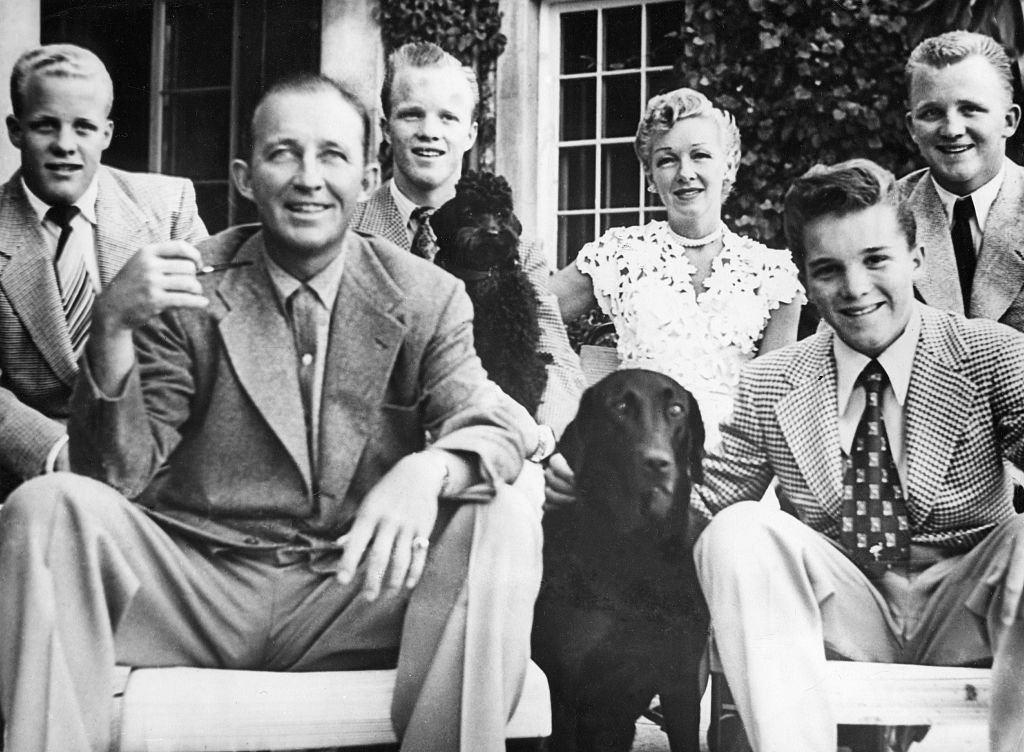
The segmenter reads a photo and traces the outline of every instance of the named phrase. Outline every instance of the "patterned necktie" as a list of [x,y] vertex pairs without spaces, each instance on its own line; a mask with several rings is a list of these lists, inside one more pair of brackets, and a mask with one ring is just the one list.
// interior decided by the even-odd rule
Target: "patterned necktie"
[[54,264],[63,307],[68,325],[68,330],[72,348],[76,358],[80,356],[87,339],[95,293],[82,248],[77,244],[68,245],[69,237],[73,231],[72,222],[79,212],[78,206],[54,205],[47,212],[46,217],[61,228],[54,260]]
[[427,206],[420,206],[413,211],[410,217],[415,226],[415,230],[411,244],[411,249],[414,254],[431,261],[438,251],[436,235],[430,225],[429,219],[435,210]]
[[951,229],[951,234],[964,304],[965,315],[969,310],[972,283],[977,261],[971,230],[970,221],[975,215],[975,211],[972,198],[970,196],[956,200],[953,210],[953,223]]
[[314,291],[307,285],[303,284],[288,297],[287,306],[298,358],[298,370],[300,390],[304,413],[308,449],[311,463],[315,471],[316,463],[313,397],[317,348],[317,312],[318,300]]
[[882,396],[888,381],[885,371],[876,360],[871,360],[857,379],[865,391],[865,406],[856,430],[844,479],[841,542],[857,563],[871,571],[883,570],[887,563],[909,560],[910,533],[907,506],[887,436],[882,410]]

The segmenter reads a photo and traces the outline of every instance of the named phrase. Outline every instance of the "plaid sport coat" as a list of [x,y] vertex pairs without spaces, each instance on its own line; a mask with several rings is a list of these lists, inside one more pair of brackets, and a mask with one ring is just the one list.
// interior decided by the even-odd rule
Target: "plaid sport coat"
[[[20,481],[41,473],[48,453],[65,431],[69,397],[79,369],[73,354],[51,256],[36,213],[30,208],[18,171],[0,190],[0,500]],[[208,234],[197,210],[192,182],[158,175],[130,173],[103,167],[98,170],[97,221],[95,244],[101,284],[106,287],[129,258],[144,244],[170,239],[199,240]]]
[[[1005,177],[987,218],[973,283],[970,308],[966,315],[972,318],[987,318],[999,321],[1024,332],[1024,168],[1005,158]],[[928,170],[924,169],[907,175],[898,182],[901,203],[910,209],[916,221],[918,242],[924,247],[927,261],[924,277],[918,284],[918,290],[925,302],[939,309],[965,313],[948,220]]]
[[[913,541],[960,550],[970,549],[999,523],[1013,516],[1012,486],[1004,460],[1020,466],[1024,460],[1024,335],[987,319],[969,319],[921,305],[922,324],[904,409],[908,479],[905,483]],[[737,500],[760,499],[775,475],[802,520],[810,527],[838,541],[843,475],[838,429],[836,369],[832,348],[833,333],[828,330],[752,361],[743,371],[732,417],[722,425],[723,447],[704,461],[704,483],[695,494],[712,514]]]
[[[581,395],[586,386],[578,357],[569,344],[557,300],[547,287],[550,271],[538,242],[523,241],[519,249],[524,271],[536,290],[539,302],[538,319],[541,333],[539,345],[541,351],[552,354],[553,362],[548,369],[548,382],[536,416],[538,422],[550,425],[558,438],[567,424],[575,415]],[[350,223],[350,227],[360,232],[383,237],[409,251],[410,243],[405,224],[391,195],[389,185],[385,184],[357,208]]]

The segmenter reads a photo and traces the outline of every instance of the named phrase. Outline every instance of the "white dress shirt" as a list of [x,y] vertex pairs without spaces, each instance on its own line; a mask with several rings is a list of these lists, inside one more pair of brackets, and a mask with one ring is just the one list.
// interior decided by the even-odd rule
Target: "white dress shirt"
[[[95,230],[97,225],[96,204],[98,193],[98,184],[95,177],[87,189],[74,204],[80,210],[71,223],[72,231],[68,238],[65,253],[71,246],[83,255],[91,282],[95,291],[99,292],[101,288],[96,249]],[[38,217],[43,231],[43,235],[49,245],[51,256],[55,254],[61,230],[60,226],[45,217],[51,206],[32,193],[22,178],[22,185],[31,207]]]
[[[988,215],[1003,183],[1005,176],[1005,167],[1001,167],[997,175],[984,185],[969,195],[972,199],[975,216],[971,219],[970,224],[975,254],[979,252],[981,248]],[[932,181],[944,210],[946,214],[947,224],[951,230],[953,222],[953,208],[956,201],[966,196],[958,196],[941,187],[932,177]]]

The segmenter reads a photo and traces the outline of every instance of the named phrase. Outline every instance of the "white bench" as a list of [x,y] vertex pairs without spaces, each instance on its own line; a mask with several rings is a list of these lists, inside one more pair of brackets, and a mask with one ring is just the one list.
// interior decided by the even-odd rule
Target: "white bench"
[[[397,741],[391,726],[390,709],[396,670],[296,673],[285,673],[188,668],[117,668],[115,675],[115,733],[121,752],[210,752],[233,750],[304,750],[393,743]],[[539,738],[551,735],[550,698],[546,678],[537,666],[531,662],[521,701],[508,727],[508,738]]]

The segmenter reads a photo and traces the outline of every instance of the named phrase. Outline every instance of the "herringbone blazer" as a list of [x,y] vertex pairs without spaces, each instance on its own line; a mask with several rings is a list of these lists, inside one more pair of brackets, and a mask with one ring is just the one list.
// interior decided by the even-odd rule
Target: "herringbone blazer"
[[244,260],[248,265],[201,277],[208,308],[168,310],[135,333],[138,364],[119,399],[106,399],[96,389],[86,367],[73,394],[70,427],[72,468],[107,483],[167,523],[230,546],[258,547],[294,541],[298,534],[331,541],[344,532],[365,495],[399,459],[424,447],[428,433],[437,447],[477,458],[483,479],[512,482],[519,474],[533,424],[526,411],[487,379],[472,343],[472,304],[456,278],[381,239],[359,237],[346,251],[341,284],[331,317],[319,420],[318,482],[314,482],[308,448],[293,334],[264,262],[263,235],[255,225],[232,228],[198,245],[207,264]]
[[[78,372],[71,345],[51,257],[38,217],[29,204],[18,172],[0,190],[0,498],[18,482],[42,472],[47,454],[65,430],[69,396]],[[193,186],[189,180],[149,174],[137,174],[101,167],[98,172],[96,250],[101,284],[106,287],[129,258],[143,245],[169,239],[199,240],[208,234],[197,210]]]
[[[548,382],[536,416],[537,420],[552,427],[556,436],[560,436],[564,428],[575,415],[580,397],[586,386],[578,358],[569,343],[556,298],[547,288],[550,272],[538,242],[523,241],[520,248],[520,256],[524,271],[536,290],[539,302],[538,317],[541,333],[539,345],[541,351],[552,354],[553,362],[548,369]],[[357,231],[385,238],[407,250],[411,247],[405,224],[391,195],[389,186],[385,184],[357,208],[349,225]]]
[[[1004,181],[988,215],[972,288],[970,310],[965,314],[973,318],[987,318],[999,321],[1024,332],[1024,169],[1006,158]],[[898,183],[900,199],[912,212],[917,226],[917,240],[925,249],[925,273],[917,288],[925,302],[939,309],[965,313],[947,215],[946,215],[927,168],[905,176]]]
[[[1003,459],[1020,466],[1024,460],[1024,335],[987,319],[969,319],[921,305],[922,324],[905,404],[906,489],[913,540],[961,550],[972,547],[998,523],[1013,516],[1012,487]],[[805,524],[838,541],[843,479],[842,453],[839,445],[836,373],[831,329],[754,360],[743,371],[732,417],[722,425],[722,448],[704,462],[705,484],[698,489],[699,497],[712,513],[736,501],[760,498],[775,475]]]

